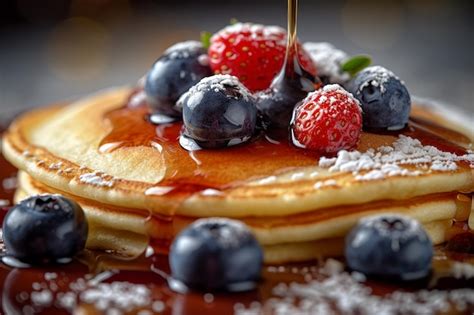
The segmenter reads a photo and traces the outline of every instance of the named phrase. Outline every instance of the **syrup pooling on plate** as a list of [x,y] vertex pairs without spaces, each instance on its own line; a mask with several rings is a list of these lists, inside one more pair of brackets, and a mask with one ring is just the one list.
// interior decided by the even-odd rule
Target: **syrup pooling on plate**
[[[8,306],[12,310],[19,312],[23,310],[32,309],[51,315],[71,313],[75,308],[95,312],[101,304],[99,299],[86,302],[83,298],[98,291],[101,287],[110,289],[107,303],[111,303],[110,307],[116,309],[119,301],[124,299],[124,293],[137,288],[151,301],[145,305],[135,305],[134,314],[142,309],[172,314],[171,308],[179,309],[192,314],[202,313],[211,311],[220,314],[238,313],[254,305],[253,301],[264,304],[277,294],[282,284],[294,282],[309,285],[306,279],[318,279],[322,281],[318,263],[314,262],[281,266],[266,266],[263,275],[263,280],[256,291],[235,295],[213,295],[212,302],[209,295],[192,292],[185,295],[174,293],[167,288],[166,277],[169,272],[167,258],[158,254],[150,257],[140,257],[131,261],[111,253],[87,252],[79,260],[67,265],[55,267],[54,271],[39,268],[25,269],[15,269],[5,266],[0,269],[0,285],[3,289],[2,310]],[[472,262],[474,258],[469,254],[446,251],[442,245],[436,249],[437,254],[434,259],[434,271],[432,279],[437,279],[431,288],[439,289],[468,287],[473,282],[461,276],[454,277],[450,266],[455,262]],[[374,281],[369,281],[362,284],[371,288],[376,296],[382,296],[401,289],[411,291],[414,287],[406,286],[402,288],[397,285]],[[0,156],[0,181],[11,176],[15,169]],[[462,236],[454,241],[450,245],[460,244],[464,248],[471,238]],[[0,194],[11,201],[13,196],[0,187]],[[125,290],[116,292],[111,290],[118,285]],[[80,289],[79,284],[88,284],[87,288]],[[469,312],[474,306],[468,305],[465,311]],[[48,296],[48,301],[39,298]]]

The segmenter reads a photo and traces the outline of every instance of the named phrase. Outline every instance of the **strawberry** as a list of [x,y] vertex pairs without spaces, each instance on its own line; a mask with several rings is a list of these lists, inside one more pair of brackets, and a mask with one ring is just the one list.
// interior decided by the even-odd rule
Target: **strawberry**
[[310,93],[295,109],[291,125],[292,134],[295,145],[309,149],[325,153],[334,153],[340,150],[353,148],[358,142],[362,127],[362,114],[359,101],[351,94],[335,83],[334,85],[327,85],[321,89]]
[[[210,57],[210,65],[215,74],[229,74],[237,77],[247,88],[253,92],[265,89],[269,87],[273,79],[281,69],[285,58],[286,48],[286,39],[287,35],[285,30],[276,26],[265,26],[257,24],[245,23],[237,23],[226,27],[212,36],[208,53]],[[316,69],[308,53],[307,53],[300,44],[298,52],[301,65],[311,74],[316,75]]]

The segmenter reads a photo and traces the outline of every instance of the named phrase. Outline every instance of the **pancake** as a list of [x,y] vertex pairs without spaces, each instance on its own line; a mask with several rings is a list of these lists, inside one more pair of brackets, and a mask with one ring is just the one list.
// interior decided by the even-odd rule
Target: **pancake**
[[474,142],[474,129],[472,126],[473,115],[472,113],[453,111],[451,107],[436,101],[429,99],[417,97],[414,97],[414,102],[418,105],[412,109],[411,115],[433,122],[436,122],[441,125],[446,127],[449,129],[443,129],[448,132],[450,130],[455,131],[464,135],[469,138],[471,143]]
[[[27,172],[35,179],[53,188],[78,196],[121,207],[147,209],[160,214],[176,214],[200,217],[209,216],[241,217],[248,216],[288,215],[333,206],[358,204],[387,199],[405,199],[428,194],[455,191],[472,191],[474,186],[473,171],[470,165],[474,159],[473,154],[465,155],[464,161],[454,161],[455,168],[433,168],[431,163],[410,164],[402,166],[406,172],[417,176],[406,176],[402,173],[385,178],[370,180],[357,180],[359,173],[340,171],[332,173],[318,165],[318,157],[302,153],[289,159],[272,156],[271,152],[262,159],[255,159],[249,145],[241,148],[250,151],[235,158],[235,150],[205,151],[192,155],[180,148],[175,140],[165,143],[159,143],[154,126],[144,121],[146,112],[138,110],[124,113],[128,122],[138,119],[137,126],[121,121],[123,139],[106,143],[108,148],[115,144],[116,149],[102,154],[103,141],[112,131],[114,123],[105,118],[109,112],[122,108],[131,90],[126,88],[109,90],[78,101],[69,106],[42,109],[25,114],[12,125],[4,137],[3,148],[5,156],[18,168]],[[384,145],[390,145],[398,140],[397,136],[364,133],[357,149],[362,152]],[[466,153],[462,148],[436,136],[419,127],[426,143],[446,147],[460,156]],[[208,186],[214,190],[198,189],[189,194],[163,193],[177,184],[193,185],[209,178],[213,180]],[[470,144],[469,139],[456,133],[458,143]],[[153,136],[142,143],[140,137],[148,132]],[[321,185],[316,189],[317,185],[336,181],[333,185]],[[127,146],[122,146],[122,142],[131,142]],[[206,160],[195,162],[192,158]],[[202,179],[198,173],[205,172]],[[257,150],[258,143],[251,148]],[[182,162],[176,166],[176,159]]]
[[[129,255],[137,255],[144,250],[149,239],[166,247],[176,234],[196,218],[216,216],[237,218],[249,225],[264,248],[266,262],[298,261],[339,253],[343,237],[361,217],[376,213],[401,213],[419,220],[427,229],[434,243],[438,244],[446,239],[445,232],[454,220],[468,220],[472,199],[470,192],[474,191],[474,155],[469,149],[472,145],[471,137],[450,129],[435,115],[413,115],[407,128],[399,132],[372,133],[363,132],[360,142],[353,152],[342,151],[336,156],[325,157],[261,136],[249,144],[223,150],[187,152],[179,146],[178,136],[182,126],[178,123],[156,127],[147,121],[147,107],[124,107],[132,91],[128,88],[117,88],[100,92],[66,106],[53,106],[26,113],[14,122],[3,137],[3,153],[20,171],[17,201],[29,196],[44,193],[60,193],[78,201],[84,209],[91,227],[87,247],[113,250]],[[464,192],[466,201],[460,206],[459,192]],[[413,113],[424,112],[415,105]]]
[[[426,228],[435,245],[445,241],[445,231],[451,226],[454,219],[462,221],[466,221],[470,211],[458,211],[458,194],[448,193],[420,197],[402,201],[388,202],[383,201],[359,206],[348,206],[337,209],[322,209],[297,215],[278,217],[249,217],[241,218],[252,230],[264,248],[265,263],[275,263],[297,261],[301,258],[308,259],[342,254],[343,238],[354,224],[361,218],[368,215],[380,213],[398,213],[412,217],[420,221]],[[174,216],[170,218],[151,217],[146,213],[131,209],[118,208],[88,200],[71,196],[53,189],[33,180],[28,174],[21,172],[19,176],[19,187],[15,198],[17,202],[29,196],[50,193],[61,193],[76,199],[84,210],[91,228],[91,233],[87,243],[88,248],[113,250],[122,254],[134,256],[141,253],[147,245],[149,236],[162,243],[169,243],[176,234],[193,221],[193,217]],[[338,246],[331,246],[334,242]]]

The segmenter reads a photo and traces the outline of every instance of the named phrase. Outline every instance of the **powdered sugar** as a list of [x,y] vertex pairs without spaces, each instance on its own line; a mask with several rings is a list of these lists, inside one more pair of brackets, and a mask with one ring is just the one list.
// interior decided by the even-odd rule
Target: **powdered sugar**
[[[393,249],[400,248],[398,243],[399,241],[415,235],[420,239],[426,239],[427,235],[423,228],[421,227],[419,222],[415,219],[397,214],[391,214],[385,213],[364,217],[359,221],[359,225],[377,230],[380,235],[385,236],[391,235],[392,239],[392,245]],[[356,237],[351,241],[351,246],[359,248],[361,239]]]
[[49,165],[49,169],[52,170],[58,170],[62,167],[63,163],[61,162],[56,162],[58,163],[53,163]]
[[474,279],[474,265],[469,263],[459,262],[454,262],[451,267],[451,274],[452,274],[454,278],[461,279]]
[[[318,99],[318,104],[320,105],[328,100],[328,97],[324,94],[327,93],[335,92],[341,94],[354,102],[358,105],[357,107],[361,112],[360,102],[349,92],[343,88],[338,84],[330,84],[326,85],[322,88],[309,93],[306,97],[302,102],[303,103],[307,103],[310,99],[314,99],[315,95],[317,95],[322,94]],[[337,100],[334,96],[330,96],[329,99],[331,105]],[[295,118],[294,116],[293,119]]]
[[200,42],[191,40],[190,41],[186,41],[175,44],[170,47],[165,51],[165,55],[168,55],[169,58],[174,59],[182,59],[187,58],[189,57],[189,53],[192,52],[197,51],[203,48],[202,44]]
[[[370,149],[364,153],[357,151],[350,151],[343,150],[339,151],[336,158],[328,158],[322,157],[319,162],[319,167],[326,168],[331,172],[352,172],[353,176],[358,180],[374,180],[381,179],[392,176],[416,176],[426,173],[438,171],[440,172],[455,171],[458,167],[457,162],[463,161],[470,163],[471,167],[474,165],[474,154],[470,153],[461,156],[451,153],[442,151],[432,146],[423,146],[419,140],[402,135],[390,146],[382,146],[375,150]],[[409,167],[410,165],[423,166],[425,167],[414,170]]]
[[64,274],[59,275],[55,273],[45,273],[44,281],[32,283],[32,293],[21,292],[17,298],[24,302],[30,299],[33,310],[40,310],[44,307],[56,306],[72,313],[79,304],[91,304],[99,312],[103,311],[107,314],[125,314],[144,307],[150,307],[154,310],[163,311],[166,307],[164,303],[158,300],[153,301],[151,291],[146,285],[129,283],[124,281],[115,281],[108,283],[102,282],[117,273],[113,271],[107,271],[94,276],[88,274],[83,278],[79,278],[69,284],[69,289],[65,291],[59,291],[59,284],[64,282]]
[[236,304],[234,308],[234,314],[240,315],[261,314],[309,314],[378,314],[430,314],[452,310],[463,311],[474,307],[474,290],[468,288],[445,291],[437,290],[423,290],[412,292],[397,291],[380,297],[372,293],[372,289],[364,284],[366,278],[362,274],[344,272],[342,264],[334,260],[328,260],[324,266],[316,273],[307,273],[306,283],[277,284],[273,289],[274,298],[268,300],[265,304],[251,303],[248,308],[241,304]]
[[115,183],[114,177],[110,176],[98,171],[95,172],[82,174],[79,178],[79,181],[83,183],[88,184],[95,186],[106,187],[113,187]]
[[210,230],[210,227],[215,226],[219,226],[218,239],[219,243],[227,248],[233,248],[238,247],[242,239],[246,239],[251,236],[250,232],[248,228],[243,222],[236,220],[225,218],[214,217],[216,218],[211,218],[199,219],[192,223],[192,227],[196,229],[206,230]]
[[317,189],[321,189],[322,187],[333,186],[337,186],[337,181],[333,179],[329,179],[324,181],[319,181],[314,184],[314,188]]
[[326,76],[329,78],[329,82],[334,83],[343,84],[348,82],[350,78],[349,73],[341,71],[341,66],[348,58],[346,53],[336,48],[332,44],[325,42],[320,42],[316,43],[310,42],[306,42],[303,46],[305,50],[309,53],[318,70],[318,75],[322,76]]
[[[226,91],[226,86],[230,86],[236,88],[240,93],[244,99],[244,100],[248,101],[253,98],[253,97],[249,90],[239,81],[237,77],[229,75],[216,75],[204,78],[198,83],[192,87],[185,93],[182,95],[178,101],[178,104],[183,102],[185,98],[191,97],[198,93],[210,91],[213,91],[217,93],[224,92]],[[227,95],[227,97],[232,98],[236,98],[236,96],[231,95]]]
[[380,86],[380,90],[382,94],[385,92],[385,84],[388,80],[392,78],[399,79],[394,73],[387,69],[381,66],[370,66],[362,71],[367,74],[367,80],[358,87],[357,94],[360,94],[362,90],[370,84],[375,87]]
[[120,310],[129,311],[139,307],[147,306],[150,302],[150,290],[144,285],[132,284],[128,282],[113,282],[111,283],[101,283],[96,286],[87,288],[87,289],[80,293],[79,298],[82,301],[89,304],[93,304],[97,309],[103,311],[108,309],[114,307]]
[[213,36],[228,36],[228,34],[243,33],[249,33],[251,38],[257,39],[258,38],[264,38],[270,40],[279,40],[281,45],[285,45],[286,41],[286,31],[282,28],[278,26],[268,26],[259,24],[245,23],[235,23],[224,28]]

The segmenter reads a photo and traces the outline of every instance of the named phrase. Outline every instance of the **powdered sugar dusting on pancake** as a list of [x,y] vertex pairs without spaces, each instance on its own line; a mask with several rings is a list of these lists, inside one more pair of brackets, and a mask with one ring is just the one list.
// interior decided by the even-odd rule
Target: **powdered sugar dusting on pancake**
[[[383,146],[376,149],[370,149],[363,153],[358,151],[339,151],[337,157],[333,158],[321,158],[319,162],[319,167],[326,168],[331,172],[352,172],[353,176],[358,180],[374,180],[381,179],[392,176],[416,176],[426,173],[438,171],[444,172],[449,171],[456,171],[458,168],[457,162],[468,162],[472,168],[474,165],[474,154],[470,151],[466,154],[461,156],[448,152],[442,151],[433,146],[423,146],[419,140],[402,135],[390,146]],[[408,165],[425,166],[416,170],[408,169]]]

